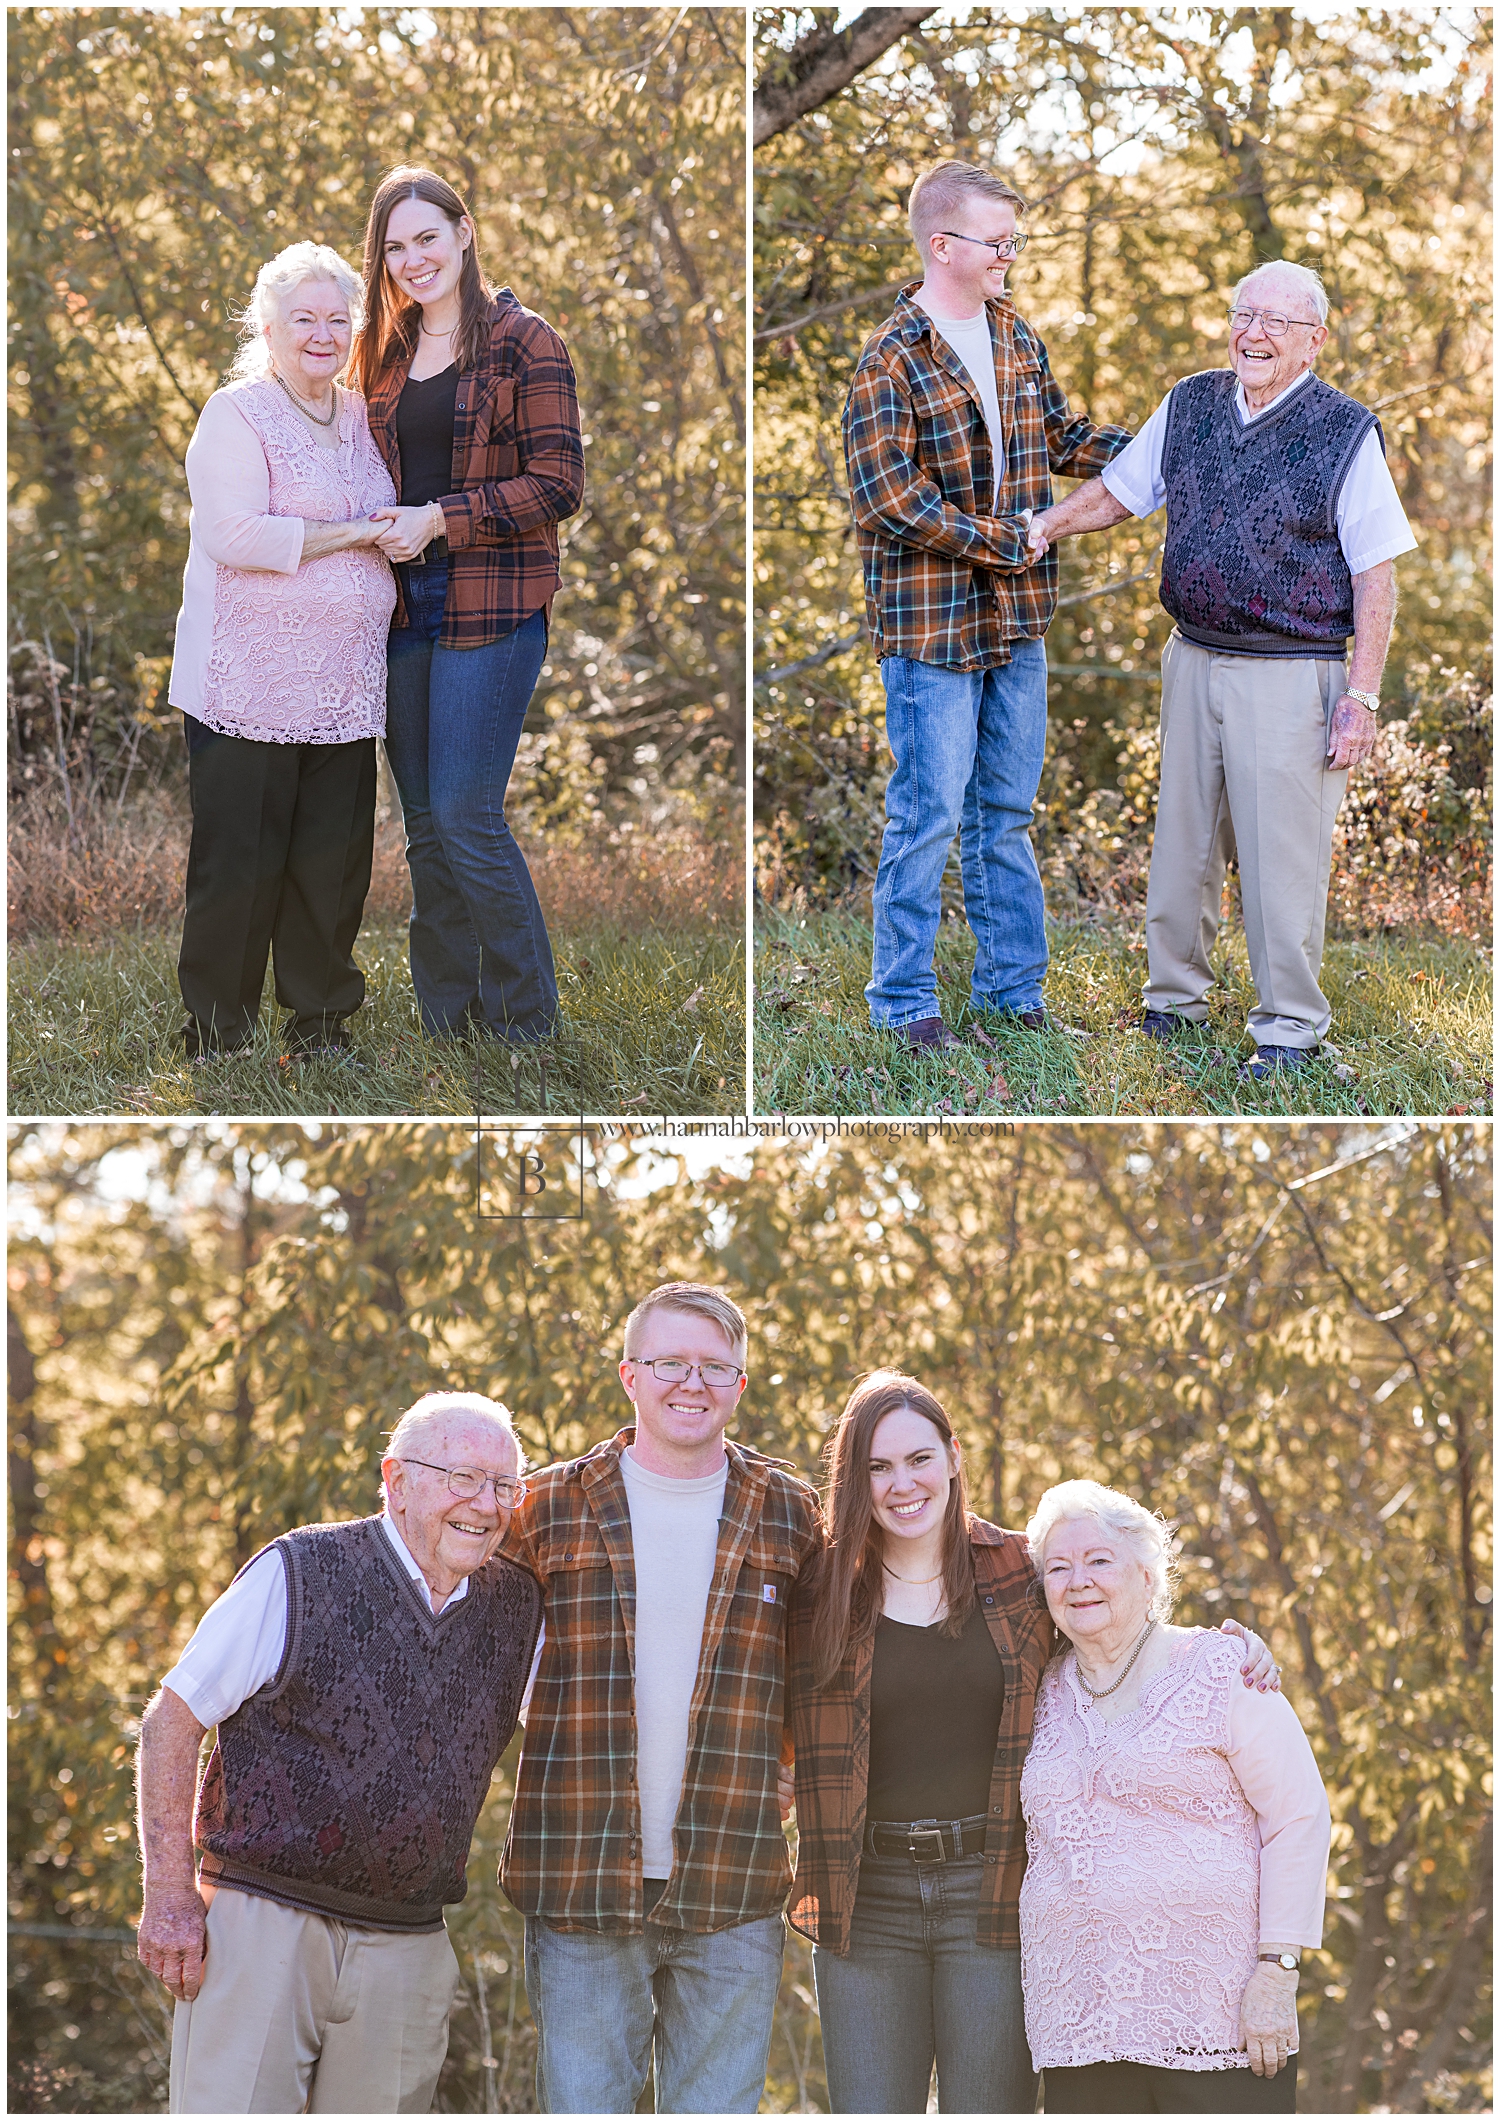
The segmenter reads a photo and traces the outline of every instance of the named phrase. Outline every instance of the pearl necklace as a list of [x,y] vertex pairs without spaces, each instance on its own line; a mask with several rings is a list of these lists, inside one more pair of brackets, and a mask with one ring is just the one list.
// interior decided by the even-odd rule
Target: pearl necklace
[[1084,1676],[1075,1651],[1075,1667],[1079,1681],[1088,1695],[1095,1700],[1101,1700],[1115,1693],[1129,1674],[1157,1623],[1153,1616],[1148,1622],[1131,1655],[1119,1677],[1110,1687],[1100,1690],[1094,1689]]

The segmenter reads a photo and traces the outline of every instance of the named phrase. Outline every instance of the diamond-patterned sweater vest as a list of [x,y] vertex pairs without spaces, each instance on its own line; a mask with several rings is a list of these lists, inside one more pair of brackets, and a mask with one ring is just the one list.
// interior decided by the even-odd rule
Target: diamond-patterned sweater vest
[[1206,648],[1255,657],[1342,659],[1353,625],[1352,579],[1338,540],[1335,513],[1339,492],[1365,434],[1380,425],[1374,413],[1315,377],[1247,427],[1235,407],[1236,376],[1226,369],[1184,377],[1171,390],[1163,459],[1168,525],[1159,598],[1185,637]]
[[378,1518],[296,1529],[274,1542],[287,1573],[288,1639],[277,1676],[221,1724],[199,1795],[195,1833],[206,1879],[366,1927],[413,1932],[441,1927],[443,1906],[465,1898],[468,1849],[494,1768],[514,1729],[541,1621],[541,1592],[533,1577],[499,1556],[471,1576],[466,1596],[434,1616],[416,1583],[405,1574]]

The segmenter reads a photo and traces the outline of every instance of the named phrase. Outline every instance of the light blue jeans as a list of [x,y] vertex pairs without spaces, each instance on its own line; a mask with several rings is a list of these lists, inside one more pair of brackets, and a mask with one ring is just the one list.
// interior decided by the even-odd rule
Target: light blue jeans
[[631,2113],[648,2079],[655,2044],[657,2111],[682,2114],[755,2114],[763,2091],[781,1970],[784,1929],[779,1915],[705,1935],[648,1923],[645,1935],[606,1936],[558,1930],[531,1916],[525,1925],[525,1983],[538,2036],[537,2090],[539,2111],[555,2114]]
[[880,664],[887,702],[887,732],[896,767],[886,790],[886,822],[875,885],[873,968],[866,994],[873,1024],[898,1027],[939,1014],[933,957],[945,864],[955,834],[959,835],[965,912],[978,946],[970,991],[974,1007],[1019,1012],[1039,1007],[1048,959],[1041,881],[1029,830],[1046,749],[1046,644],[1039,639],[1014,641],[1009,665],[967,673],[907,658],[887,657]]
[[939,1864],[916,1865],[907,1856],[880,1859],[862,1856],[849,1953],[844,1959],[818,1945],[813,1956],[831,2112],[838,2114],[920,2114],[926,2112],[931,2071],[936,2061],[940,2113],[1034,2113],[1037,2086],[1025,2033],[1019,1950],[999,1950],[975,1941],[985,1863],[982,1856]]

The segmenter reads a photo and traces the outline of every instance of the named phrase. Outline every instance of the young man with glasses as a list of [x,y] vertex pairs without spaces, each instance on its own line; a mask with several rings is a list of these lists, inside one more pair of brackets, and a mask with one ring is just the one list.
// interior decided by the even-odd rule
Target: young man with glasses
[[788,1593],[821,1540],[815,1493],[787,1467],[724,1436],[745,1386],[746,1322],[737,1307],[717,1289],[675,1282],[654,1289],[626,1320],[620,1375],[635,1421],[581,1458],[532,1475],[526,1506],[512,1521],[505,1548],[543,1584],[546,1626],[500,1875],[503,1889],[526,1919],[525,1978],[538,2035],[538,2105],[550,2113],[632,2112],[655,2063],[658,2111],[755,2113],[763,2087],[783,1950],[782,1906],[790,1879],[778,1797],[778,1767],[786,1746],[784,1651]]
[[1098,471],[1130,441],[1128,431],[1072,416],[1037,332],[1018,315],[1005,276],[1028,239],[1016,227],[1025,199],[988,170],[944,160],[916,179],[907,211],[924,270],[865,345],[843,414],[852,511],[865,575],[868,623],[880,663],[894,765],[875,889],[870,1018],[921,1049],[956,1043],[939,1012],[933,958],[946,857],[959,835],[965,911],[977,943],[971,1006],[1037,1032],[1049,1026],[1041,988],[1048,960],[1041,881],[1028,830],[1044,757],[1046,726],[1045,632],[1057,604],[1056,556],[1028,546],[1030,516],[1052,501],[1051,473],[1083,478]]
[[[465,1896],[468,1847],[496,1765],[514,1729],[538,1635],[541,1601],[535,1580],[495,1551],[525,1487],[520,1449],[505,1408],[476,1394],[437,1393],[420,1400],[398,1421],[382,1461],[386,1505],[380,1516],[291,1530],[250,1560],[203,1619],[143,1718],[138,1766],[144,1893],[138,1955],[176,1997],[169,2103],[174,2113],[429,2112],[447,2047],[449,2007],[459,1974],[442,1911]],[[214,1725],[217,1743],[198,1787],[199,1744]]]
[[1104,473],[1033,522],[1037,544],[1167,508],[1160,600],[1177,624],[1162,656],[1161,779],[1147,899],[1148,979],[1142,1030],[1163,1041],[1205,1024],[1226,859],[1238,851],[1246,939],[1258,999],[1247,1026],[1258,1050],[1240,1074],[1254,1080],[1306,1065],[1330,1028],[1331,1010],[1319,984],[1333,831],[1349,768],[1372,757],[1380,688],[1395,612],[1394,558],[1416,544],[1390,476],[1377,415],[1313,375],[1314,363],[1327,338],[1327,295],[1315,270],[1281,260],[1257,269],[1234,289],[1229,322],[1229,365],[1179,380],[1130,446]]

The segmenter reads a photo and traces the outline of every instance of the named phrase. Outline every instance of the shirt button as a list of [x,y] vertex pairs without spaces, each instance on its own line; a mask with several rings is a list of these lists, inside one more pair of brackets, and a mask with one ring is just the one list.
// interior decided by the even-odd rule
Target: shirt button
[[986,1605],[991,1606],[994,1604],[994,1599],[992,1595],[986,1595],[984,1602]]

